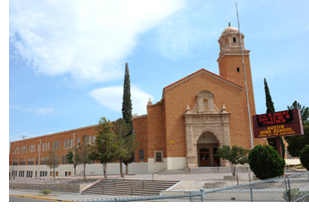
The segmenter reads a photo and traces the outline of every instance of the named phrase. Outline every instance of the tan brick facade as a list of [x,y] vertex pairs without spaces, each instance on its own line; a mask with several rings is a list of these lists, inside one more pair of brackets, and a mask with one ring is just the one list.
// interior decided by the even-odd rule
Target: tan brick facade
[[[241,52],[238,29],[229,26],[223,32],[219,39],[220,51],[218,60],[220,76],[209,71],[202,69],[164,88],[162,99],[153,105],[150,100],[147,106],[147,115],[133,116],[133,124],[136,136],[136,140],[139,144],[135,152],[135,158],[136,172],[153,172],[163,169],[181,168],[188,166],[212,166],[219,163],[222,167],[227,163],[222,160],[218,162],[213,155],[218,147],[224,145],[236,145],[250,149],[251,145],[247,103]],[[13,142],[11,142],[10,165],[14,164],[13,160],[26,158],[26,166],[28,158],[34,158],[34,163],[39,155],[38,149],[39,143],[49,143],[49,151],[52,147],[52,141],[60,142],[59,154],[62,164],[62,157],[67,154],[68,149],[63,147],[64,140],[72,141],[74,146],[79,138],[86,134],[92,137],[96,134],[96,125]],[[251,116],[255,114],[255,107],[249,55],[249,50],[243,49],[250,110]],[[27,152],[23,154],[14,154],[13,149],[27,145]],[[253,139],[254,146],[268,143],[263,139]],[[41,151],[40,157],[48,157],[48,151]],[[35,151],[29,153],[29,145],[35,145]],[[241,34],[243,43],[245,37]],[[142,153],[143,159],[139,158]]]
[[[148,138],[148,157],[152,158],[155,150],[163,150],[164,158],[181,157],[187,158],[186,162],[188,165],[188,157],[192,154],[188,151],[188,136],[186,136],[186,126],[184,117],[187,107],[192,110],[197,104],[197,94],[205,90],[213,93],[213,102],[217,112],[215,110],[203,113],[195,113],[203,119],[208,120],[212,119],[206,114],[220,115],[220,110],[225,104],[226,110],[229,114],[226,125],[229,129],[227,133],[229,140],[225,142],[219,142],[217,146],[225,144],[241,146],[250,149],[251,143],[248,114],[245,85],[241,51],[237,28],[229,27],[223,31],[219,41],[221,51],[218,59],[220,76],[209,71],[202,69],[164,88],[162,100],[155,104],[149,104],[147,108],[148,114],[143,119],[147,118],[148,132],[144,136],[137,135],[137,140]],[[249,50],[243,49],[250,111],[251,116],[255,114],[255,107],[249,55]],[[266,141],[262,139],[253,139],[254,146],[260,144],[266,144]],[[135,118],[134,125],[138,131],[139,122]],[[197,140],[196,136],[191,136],[196,140],[192,143],[197,145]],[[199,151],[196,151],[194,155],[197,160]],[[193,134],[200,134],[193,130]],[[221,135],[219,130],[216,135]],[[199,126],[195,125],[197,131]],[[214,126],[214,124],[209,124],[209,126]],[[244,37],[242,34],[242,43]],[[207,130],[207,124],[204,129]],[[215,135],[218,139],[221,137]],[[196,160],[195,166],[198,165]]]

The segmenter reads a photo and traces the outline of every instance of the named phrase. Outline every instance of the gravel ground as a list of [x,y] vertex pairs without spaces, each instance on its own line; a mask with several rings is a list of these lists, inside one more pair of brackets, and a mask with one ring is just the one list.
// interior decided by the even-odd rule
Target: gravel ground
[[9,181],[10,184],[89,184],[94,182],[98,180],[100,178],[88,178],[84,180],[84,179],[79,177],[77,178],[71,178],[73,177],[67,178],[56,178],[43,177],[39,178],[16,178],[12,180]]

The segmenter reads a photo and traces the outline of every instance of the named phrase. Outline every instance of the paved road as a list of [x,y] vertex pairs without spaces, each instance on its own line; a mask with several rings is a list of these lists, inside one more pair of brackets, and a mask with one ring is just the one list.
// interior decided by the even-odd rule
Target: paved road
[[55,202],[53,201],[44,200],[34,199],[29,198],[17,197],[9,196],[9,202]]

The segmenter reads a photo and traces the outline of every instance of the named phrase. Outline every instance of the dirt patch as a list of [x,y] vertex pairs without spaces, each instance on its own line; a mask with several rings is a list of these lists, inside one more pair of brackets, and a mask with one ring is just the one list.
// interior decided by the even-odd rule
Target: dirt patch
[[40,178],[16,178],[12,180],[9,181],[9,184],[74,184],[78,185],[85,184],[89,184],[93,183],[99,179],[101,178],[93,178],[85,179],[78,177],[80,178],[56,178],[42,177]]

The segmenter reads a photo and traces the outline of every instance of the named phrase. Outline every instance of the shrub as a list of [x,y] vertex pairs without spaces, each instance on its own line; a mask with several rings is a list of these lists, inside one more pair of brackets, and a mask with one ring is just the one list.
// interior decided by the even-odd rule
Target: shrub
[[303,196],[304,196],[309,193],[306,191],[301,192],[298,188],[293,188],[293,189],[285,191],[283,194],[283,198],[287,201],[294,201],[302,197]]
[[308,170],[309,170],[309,145],[306,145],[300,152],[300,159],[301,163],[303,166],[304,167]]
[[254,147],[250,153],[249,154],[249,162],[250,168],[258,178],[262,179],[266,179],[283,175],[284,172],[285,162],[280,156],[276,150],[271,146],[267,145],[263,146],[261,145],[257,145],[259,146]]
[[235,176],[236,170],[236,165],[240,164],[242,165],[248,163],[248,153],[251,151],[235,145],[234,145],[231,149],[229,145],[223,145],[223,147],[219,147],[215,156],[216,156],[229,161],[231,167],[232,175]]
[[44,190],[42,190],[38,193],[40,194],[47,195],[51,193],[53,191],[46,189]]

